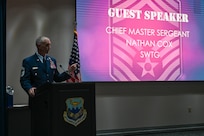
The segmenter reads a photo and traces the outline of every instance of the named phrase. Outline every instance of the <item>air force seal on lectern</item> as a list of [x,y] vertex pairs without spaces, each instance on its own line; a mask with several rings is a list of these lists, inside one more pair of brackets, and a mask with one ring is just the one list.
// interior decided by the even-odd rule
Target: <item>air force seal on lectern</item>
[[66,111],[64,111],[63,115],[64,121],[75,126],[75,127],[85,120],[87,116],[87,112],[85,108],[84,110],[84,99],[80,97],[75,97],[77,98],[68,98],[65,103],[66,103]]

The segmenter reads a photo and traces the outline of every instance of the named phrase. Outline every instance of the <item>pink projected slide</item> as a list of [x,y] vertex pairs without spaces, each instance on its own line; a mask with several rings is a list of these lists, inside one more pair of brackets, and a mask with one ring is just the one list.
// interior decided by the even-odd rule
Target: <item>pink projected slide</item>
[[204,26],[198,25],[203,23],[204,19],[204,13],[202,7],[202,2],[187,2],[183,0],[127,0],[109,0],[105,1],[93,0],[86,0],[88,1],[79,0],[77,3],[77,20],[78,40],[80,55],[82,79],[84,81],[160,81],[193,80],[204,80],[204,41],[202,37],[204,30]]

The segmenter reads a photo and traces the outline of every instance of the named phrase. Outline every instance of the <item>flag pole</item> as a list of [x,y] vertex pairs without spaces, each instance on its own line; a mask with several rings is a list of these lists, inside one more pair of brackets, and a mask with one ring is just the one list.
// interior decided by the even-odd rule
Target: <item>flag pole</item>
[[74,24],[74,33],[78,34],[77,33],[77,24],[76,17],[73,24]]
[[78,40],[78,36],[77,32],[76,28],[77,30],[77,24],[75,19],[74,26],[74,38],[72,48],[70,57],[69,61],[68,70],[69,68],[72,64],[77,64],[77,66],[76,70],[70,73],[71,77],[71,78],[66,81],[68,82],[73,82],[71,83],[76,82],[74,83],[78,82],[81,82],[81,78],[80,67],[80,59],[79,55]]

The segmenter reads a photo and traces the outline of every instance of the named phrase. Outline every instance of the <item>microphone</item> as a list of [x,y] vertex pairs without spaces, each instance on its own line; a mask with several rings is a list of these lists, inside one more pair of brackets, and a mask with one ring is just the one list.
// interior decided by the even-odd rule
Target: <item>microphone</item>
[[61,69],[65,72],[65,70],[61,64],[59,65]]
[[61,69],[69,75],[70,75],[70,72],[69,71],[64,69],[62,65],[61,64],[59,65]]

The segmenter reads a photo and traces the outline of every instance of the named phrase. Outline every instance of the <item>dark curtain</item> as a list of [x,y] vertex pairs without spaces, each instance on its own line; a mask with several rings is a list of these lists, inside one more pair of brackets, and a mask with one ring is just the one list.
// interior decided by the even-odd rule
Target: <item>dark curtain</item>
[[0,3],[0,136],[7,136],[7,122],[6,105],[6,92],[5,94],[6,86],[6,53],[6,0],[1,0]]

